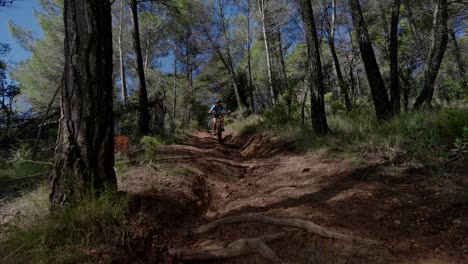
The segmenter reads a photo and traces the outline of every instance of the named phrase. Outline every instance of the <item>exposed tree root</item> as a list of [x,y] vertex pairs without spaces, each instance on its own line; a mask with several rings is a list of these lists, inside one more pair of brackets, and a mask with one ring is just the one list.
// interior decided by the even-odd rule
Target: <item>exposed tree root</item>
[[288,218],[275,218],[267,216],[261,215],[243,215],[237,216],[223,218],[215,221],[209,224],[198,227],[193,230],[193,234],[199,234],[204,233],[224,224],[233,224],[243,222],[249,222],[258,221],[276,225],[282,225],[294,227],[303,229],[310,233],[316,234],[320,236],[325,238],[336,239],[345,241],[350,242],[358,242],[363,244],[372,245],[383,245],[383,242],[367,239],[357,237],[334,232],[326,229],[312,222],[294,218],[286,219]]
[[206,261],[211,260],[226,259],[254,253],[258,253],[267,259],[277,262],[280,262],[280,260],[272,249],[268,247],[265,243],[280,239],[286,236],[284,232],[271,235],[267,235],[253,239],[240,239],[229,244],[225,247],[195,250],[193,249],[172,249],[169,251],[170,255],[180,261]]
[[213,161],[221,163],[235,167],[244,168],[249,168],[254,165],[249,165],[244,163],[240,163],[225,159],[213,158],[201,158],[208,161]]

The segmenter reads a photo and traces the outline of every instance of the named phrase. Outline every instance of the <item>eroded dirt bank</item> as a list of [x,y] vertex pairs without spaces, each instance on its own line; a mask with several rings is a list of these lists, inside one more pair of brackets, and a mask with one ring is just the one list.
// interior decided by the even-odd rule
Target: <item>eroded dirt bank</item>
[[[137,166],[119,176],[121,189],[132,194],[137,216],[131,221],[129,254],[124,262],[136,259],[142,262],[176,263],[184,261],[222,263],[447,263],[466,263],[468,259],[468,221],[466,204],[449,203],[444,195],[444,191],[414,171],[402,167],[386,165],[384,161],[376,158],[359,165],[353,165],[350,161],[328,158],[324,153],[299,153],[291,150],[287,144],[279,144],[257,135],[239,137],[233,132],[227,133],[223,144],[218,143],[213,136],[203,131],[196,131],[182,143],[163,147],[157,156],[143,168]],[[225,218],[211,226],[206,225]]]

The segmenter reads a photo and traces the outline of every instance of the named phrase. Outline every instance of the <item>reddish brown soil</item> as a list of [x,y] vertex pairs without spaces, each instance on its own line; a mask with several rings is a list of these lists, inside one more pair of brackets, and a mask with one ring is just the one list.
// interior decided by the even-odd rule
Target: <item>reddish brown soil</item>
[[[468,208],[465,198],[460,198],[467,186],[451,185],[444,181],[434,182],[417,170],[411,170],[403,166],[390,165],[377,158],[354,166],[350,161],[333,159],[322,153],[304,153],[291,150],[287,144],[276,143],[257,135],[240,137],[232,132],[227,132],[224,143],[218,143],[213,136],[203,131],[196,131],[182,143],[164,147],[152,163],[143,168],[132,169],[120,176],[121,189],[132,194],[133,213],[141,215],[130,220],[129,250],[122,262],[176,262],[168,253],[169,248],[204,248],[215,245],[225,245],[241,238],[254,238],[279,232],[287,232],[286,238],[267,244],[276,253],[283,263],[468,263]],[[222,226],[202,235],[190,236],[192,228],[225,217],[246,214],[260,214],[284,218],[297,218],[310,221],[336,232],[384,242],[384,246],[369,246],[322,238],[299,229],[254,222]],[[211,263],[272,263],[258,254],[250,254],[226,260],[218,260]]]

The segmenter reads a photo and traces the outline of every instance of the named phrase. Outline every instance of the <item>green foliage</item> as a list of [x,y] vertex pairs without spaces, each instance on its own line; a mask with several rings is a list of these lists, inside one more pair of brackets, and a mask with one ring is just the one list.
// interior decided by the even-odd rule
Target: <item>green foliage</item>
[[450,108],[428,111],[413,112],[402,114],[383,124],[379,124],[375,119],[369,118],[373,112],[373,106],[366,102],[357,102],[351,113],[343,112],[328,115],[328,122],[333,134],[323,137],[317,137],[309,126],[303,127],[296,122],[288,122],[283,113],[271,111],[266,114],[262,119],[258,119],[253,122],[239,121],[234,124],[243,132],[256,132],[269,134],[294,143],[298,149],[306,150],[310,149],[325,148],[334,153],[355,156],[361,156],[367,153],[379,153],[391,159],[419,164],[426,166],[442,165],[451,149],[466,148],[466,124],[468,124],[468,113],[464,109]]
[[293,103],[289,106],[281,100],[281,101],[269,110],[263,114],[264,120],[264,124],[268,127],[273,129],[277,129],[281,127],[281,126],[293,124],[298,124],[300,120],[300,115],[299,111],[300,105],[296,103]]
[[140,139],[140,143],[143,147],[145,151],[145,156],[148,158],[154,157],[157,153],[158,149],[161,145],[165,144],[164,140],[161,137],[157,136],[144,136]]
[[468,128],[466,125],[463,129],[463,132],[461,136],[456,138],[454,144],[453,142],[454,147],[455,148],[451,149],[452,154],[462,158],[468,154]]
[[[50,101],[53,95],[60,83],[64,62],[64,51],[63,47],[64,29],[62,14],[63,1],[53,0],[40,0],[41,10],[35,13],[37,22],[42,27],[44,39],[35,39],[32,35],[30,30],[22,27],[10,21],[9,26],[12,35],[21,45],[32,53],[31,58],[19,63],[17,69],[11,72],[12,78],[20,84],[22,92],[34,107],[45,107]],[[56,98],[54,106],[58,106],[59,98]]]
[[[81,263],[86,262],[90,263],[96,261],[96,256],[87,253],[87,249],[94,248],[100,245],[105,245],[109,247],[119,245],[125,232],[124,222],[127,211],[127,197],[113,192],[106,192],[98,197],[91,195],[85,198],[74,207],[65,208],[59,213],[48,217],[44,216],[27,215],[8,225],[2,229],[4,235],[0,243],[0,258],[5,263]],[[47,203],[35,204],[46,210]],[[43,191],[42,195],[47,201],[47,192]]]

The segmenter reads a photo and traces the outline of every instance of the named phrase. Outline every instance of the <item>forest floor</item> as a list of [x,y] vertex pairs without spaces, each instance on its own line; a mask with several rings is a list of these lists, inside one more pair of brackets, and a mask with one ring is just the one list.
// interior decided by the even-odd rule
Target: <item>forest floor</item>
[[160,147],[158,155],[143,166],[128,168],[119,173],[119,188],[130,194],[134,217],[129,221],[128,250],[122,258],[124,262],[143,262],[170,263],[186,261],[220,263],[448,263],[468,263],[468,207],[464,204],[448,198],[461,193],[466,186],[466,180],[451,185],[434,183],[418,170],[400,165],[391,165],[382,157],[369,155],[359,163],[332,157],[324,152],[301,152],[291,149],[288,144],[274,141],[259,135],[238,136],[234,131],[226,131],[224,143],[218,143],[212,134],[205,131],[195,131],[180,144]]

